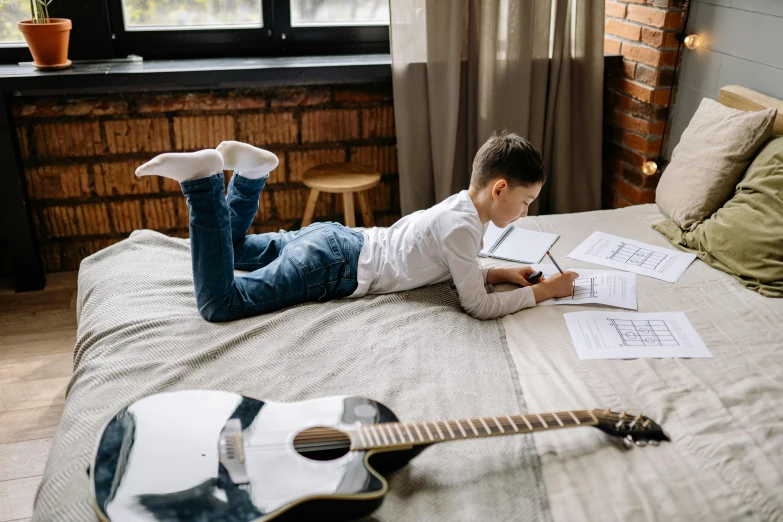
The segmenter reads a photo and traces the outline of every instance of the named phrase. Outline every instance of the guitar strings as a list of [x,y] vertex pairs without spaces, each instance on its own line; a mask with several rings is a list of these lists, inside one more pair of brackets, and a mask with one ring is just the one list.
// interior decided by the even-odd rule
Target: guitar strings
[[[297,434],[293,441],[265,442],[258,444],[249,444],[242,448],[246,451],[273,449],[290,446],[303,447],[317,445],[327,445],[334,444],[351,446],[352,440],[349,433],[357,434],[359,430],[351,430],[344,432],[331,428],[314,428],[305,433]],[[511,434],[518,433],[512,430],[511,425],[506,422],[499,422],[506,430],[502,431],[494,429],[494,424],[487,424],[492,427],[488,433],[485,429],[480,429],[480,436],[486,436],[504,433]],[[425,440],[419,441],[425,443],[449,440],[457,440],[467,437],[458,437],[450,438],[438,436],[429,441]],[[380,446],[410,445],[413,441],[397,441],[395,434],[392,444],[381,443]],[[372,441],[373,432],[366,430],[367,437]],[[557,424],[552,423],[550,428],[560,428]],[[570,424],[562,427],[576,427],[577,425]],[[375,438],[383,437],[375,433]],[[530,433],[526,430],[519,433]],[[590,426],[584,422],[583,426]],[[380,423],[381,425],[393,423]],[[470,433],[467,438],[471,437]]]
[[[414,427],[418,425],[423,427],[428,425],[439,426],[450,426],[459,425],[459,423],[470,422],[481,424],[482,420],[490,426],[495,426],[495,418],[505,429],[514,428],[502,415],[495,417],[481,417],[452,420],[418,421],[405,423],[397,421],[393,422],[369,424],[343,430],[326,426],[317,426],[303,430],[296,435],[296,439],[318,439],[326,437],[334,437],[345,438],[351,433],[357,433],[362,430],[384,426],[396,425],[402,428],[406,426]],[[583,425],[593,425],[593,417],[582,416],[582,414],[589,415],[586,410],[575,410],[572,412],[578,414],[579,424],[571,424],[570,412],[555,412],[561,420],[570,426]],[[517,415],[511,416],[514,420],[524,417],[529,417],[528,421],[534,426],[539,427],[540,421],[535,417],[540,416],[546,420],[548,425],[553,427],[558,426],[557,421],[552,413]],[[290,433],[290,431],[277,430],[264,433],[269,435],[276,434]],[[519,427],[523,426],[516,422]]]
[[[326,427],[313,427],[296,435],[293,441],[287,441],[266,442],[258,444],[249,444],[243,447],[244,451],[248,453],[271,451],[277,451],[282,448],[292,447],[298,451],[313,451],[350,448],[353,442],[351,434],[357,435],[360,431],[364,429],[372,446],[381,446],[410,445],[414,443],[404,441],[398,442],[393,438],[393,444],[380,443],[376,445],[372,439],[373,435],[378,438],[378,434],[369,430],[371,428],[386,425],[406,426],[407,423],[392,422],[367,425],[343,431],[336,428]],[[487,436],[506,432],[494,430],[494,418],[481,417],[464,420],[477,421],[483,420],[493,427]],[[421,421],[407,424],[414,426],[431,424],[435,426],[460,421]],[[498,417],[500,425],[511,434],[516,433],[510,431],[514,427],[502,417]],[[585,418],[582,423],[576,425],[572,424],[562,427],[588,426],[592,425],[593,418]],[[545,413],[540,416],[551,420],[551,427],[555,428],[560,427],[553,423],[556,419],[552,413]],[[438,437],[430,441],[419,441],[424,443],[435,442],[439,440],[458,440],[457,436],[451,439],[443,437]],[[588,410],[573,410],[581,416]],[[289,432],[278,431],[264,433],[268,435]],[[564,415],[569,412],[556,412]],[[516,415],[513,417],[523,417],[523,415]],[[523,433],[529,433],[526,429]]]

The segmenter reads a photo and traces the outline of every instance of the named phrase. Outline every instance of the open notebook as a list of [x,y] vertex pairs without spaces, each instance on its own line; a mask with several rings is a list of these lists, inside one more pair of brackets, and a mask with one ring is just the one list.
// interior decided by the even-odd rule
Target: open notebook
[[483,248],[478,256],[489,257],[530,264],[539,263],[559,237],[559,235],[528,230],[510,225],[502,229],[490,222],[483,238]]

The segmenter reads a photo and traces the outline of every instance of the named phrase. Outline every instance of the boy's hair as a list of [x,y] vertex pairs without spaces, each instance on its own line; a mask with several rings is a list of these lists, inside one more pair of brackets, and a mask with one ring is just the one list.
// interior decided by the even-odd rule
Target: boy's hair
[[501,178],[505,179],[510,186],[528,186],[537,183],[544,183],[546,179],[541,156],[534,146],[518,135],[504,130],[500,135],[495,134],[487,140],[477,153],[474,159],[470,184],[480,189],[496,179]]

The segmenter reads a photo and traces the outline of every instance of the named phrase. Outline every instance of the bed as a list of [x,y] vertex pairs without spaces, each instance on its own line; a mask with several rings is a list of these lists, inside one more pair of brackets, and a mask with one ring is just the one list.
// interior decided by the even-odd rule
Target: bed
[[[36,501],[34,520],[93,520],[86,470],[99,429],[122,405],[157,391],[192,388],[226,389],[265,399],[290,400],[338,394],[368,395],[387,404],[404,420],[604,407],[643,413],[661,423],[673,441],[658,447],[626,449],[594,429],[578,429],[435,445],[392,478],[388,499],[371,520],[537,520],[562,522],[574,520],[782,520],[783,510],[783,300],[766,298],[743,287],[733,278],[696,260],[676,284],[638,276],[639,312],[684,311],[713,354],[714,359],[578,360],[562,315],[591,308],[571,306],[535,307],[495,321],[479,322],[460,312],[454,292],[445,284],[400,294],[294,307],[275,314],[219,326],[201,321],[194,309],[188,262],[188,242],[143,230],[85,260],[80,269],[77,343],[66,405]],[[665,238],[650,227],[665,218],[655,204],[614,210],[525,218],[520,227],[561,234],[552,251],[561,264],[577,270],[590,265],[565,258],[572,249],[595,230],[669,247]],[[496,260],[482,260],[491,267],[510,264]]]

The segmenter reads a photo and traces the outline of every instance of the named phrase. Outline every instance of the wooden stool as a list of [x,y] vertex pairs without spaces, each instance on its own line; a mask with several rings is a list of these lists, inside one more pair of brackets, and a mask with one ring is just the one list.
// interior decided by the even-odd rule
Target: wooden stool
[[351,163],[332,163],[315,166],[303,173],[303,184],[311,189],[309,195],[301,225],[303,227],[309,225],[312,221],[319,193],[322,192],[343,194],[344,224],[349,227],[355,227],[355,220],[353,194],[356,192],[365,227],[374,227],[374,220],[367,196],[366,190],[370,189],[379,184],[381,177],[380,173],[371,168],[362,165]]

